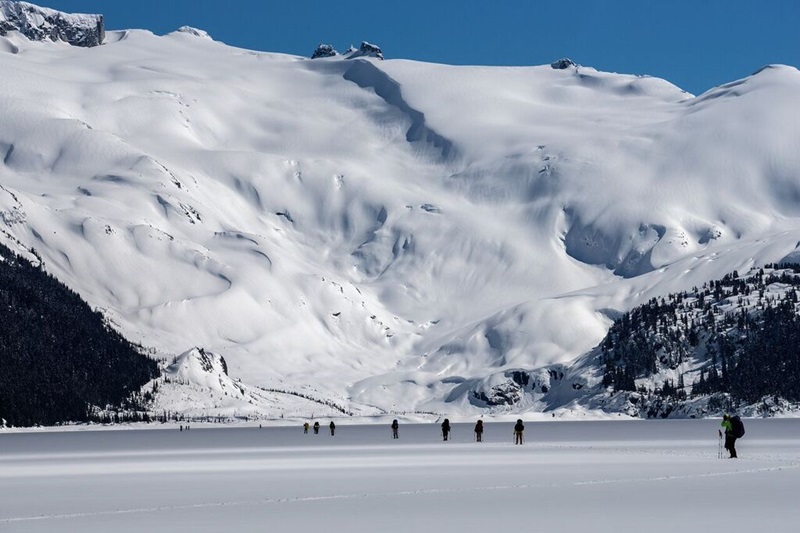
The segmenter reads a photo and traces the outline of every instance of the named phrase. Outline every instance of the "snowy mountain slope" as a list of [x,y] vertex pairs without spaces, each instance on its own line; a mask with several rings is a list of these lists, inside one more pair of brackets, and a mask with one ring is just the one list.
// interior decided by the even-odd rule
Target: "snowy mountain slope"
[[260,387],[315,387],[322,394],[388,410],[472,410],[464,383],[501,372],[569,362],[600,342],[615,315],[657,295],[688,288],[734,270],[780,260],[799,242],[800,74],[794,67],[774,66],[695,98],[660,79],[597,72],[591,69],[456,67],[395,60],[326,58],[312,60],[233,48],[183,30],[161,37],[141,30],[108,32],[104,46],[86,49],[31,42],[16,34],[1,38],[0,55],[0,210],[3,236],[37,250],[49,270],[104,312],[131,338],[170,356],[198,346],[225,356],[231,377]]
[[193,348],[176,357],[159,378],[153,380],[142,389],[149,392],[158,403],[154,414],[166,420],[222,420],[227,421],[235,419],[262,418],[267,414],[273,418],[302,418],[312,416],[331,416],[336,417],[377,414],[374,409],[350,411],[344,406],[348,400],[341,398],[323,398],[311,387],[305,387],[301,390],[283,389],[268,389],[251,386],[239,379],[229,377],[225,359],[219,355],[200,348]]
[[[796,368],[796,343],[793,325],[798,315],[797,290],[800,280],[794,254],[781,259],[783,266],[769,265],[741,274],[736,272],[698,287],[652,299],[617,321],[601,344],[577,359],[562,373],[551,372],[542,380],[544,387],[526,383],[511,387],[524,397],[524,388],[548,409],[583,407],[644,417],[707,417],[735,409],[744,416],[764,416],[798,409],[787,398],[795,398]],[[496,375],[495,380],[508,389],[509,384]],[[486,389],[489,381],[480,384]]]
[[17,32],[32,40],[41,41],[63,42],[75,46],[96,46],[102,43],[105,38],[103,15],[67,14],[51,9],[40,7],[26,2],[5,0],[0,0],[0,37],[13,32]]

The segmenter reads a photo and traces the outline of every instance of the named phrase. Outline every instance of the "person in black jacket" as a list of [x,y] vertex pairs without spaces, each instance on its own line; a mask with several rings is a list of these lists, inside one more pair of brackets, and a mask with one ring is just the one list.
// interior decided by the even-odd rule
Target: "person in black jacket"
[[331,436],[334,436],[335,430],[336,427],[334,422],[332,420],[329,425],[330,431]]
[[484,429],[483,424],[483,420],[479,419],[476,424],[474,431],[476,436],[476,442],[482,442],[482,436]]
[[441,425],[443,437],[443,440],[446,441],[448,440],[450,431],[451,429],[449,419],[445,419]]
[[522,419],[518,419],[514,427],[514,436],[515,442],[514,440],[515,445],[519,445],[523,444],[523,437],[524,427]]
[[318,434],[319,433],[320,425],[318,421],[315,421],[313,428],[314,434]]
[[391,425],[393,439],[398,439],[398,433],[399,427],[398,420],[394,419]]

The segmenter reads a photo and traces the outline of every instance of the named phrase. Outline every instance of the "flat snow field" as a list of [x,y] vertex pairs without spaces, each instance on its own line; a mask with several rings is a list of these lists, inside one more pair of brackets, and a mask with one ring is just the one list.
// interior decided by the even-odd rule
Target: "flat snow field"
[[527,422],[524,446],[512,445],[512,423],[487,423],[483,443],[474,443],[473,424],[455,424],[451,441],[442,443],[438,424],[401,424],[398,441],[392,439],[388,425],[349,425],[342,420],[332,438],[325,419],[320,435],[304,435],[300,427],[193,427],[191,431],[168,429],[0,433],[0,532],[269,531],[387,532],[414,531],[649,531],[747,532],[794,531],[800,521],[800,419],[746,420],[747,435],[738,442],[739,460],[718,459],[718,420],[654,421]]

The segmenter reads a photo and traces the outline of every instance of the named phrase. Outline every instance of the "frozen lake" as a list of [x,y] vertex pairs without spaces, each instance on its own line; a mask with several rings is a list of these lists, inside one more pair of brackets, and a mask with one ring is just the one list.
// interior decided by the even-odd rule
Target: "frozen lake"
[[332,438],[324,422],[319,435],[304,435],[300,427],[197,427],[180,433],[175,425],[165,429],[84,431],[0,432],[0,532],[278,531],[384,532],[531,530],[613,532],[643,528],[649,532],[700,531],[792,531],[800,521],[800,420],[796,419],[745,420],[748,433],[737,444],[739,460],[718,459],[718,420],[648,421],[527,422],[525,445],[513,446],[511,423],[487,423],[483,443],[473,443],[472,424],[455,424],[451,441],[442,442],[438,424],[401,424],[399,440],[392,440],[388,425],[340,425]]

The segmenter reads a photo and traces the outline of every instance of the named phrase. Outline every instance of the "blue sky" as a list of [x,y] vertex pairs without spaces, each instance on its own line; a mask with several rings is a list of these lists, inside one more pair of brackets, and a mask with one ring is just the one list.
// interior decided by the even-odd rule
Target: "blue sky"
[[134,0],[39,0],[33,3],[69,12],[104,13],[107,29],[144,28],[163,35],[185,24],[206,30],[218,41],[253,50],[309,56],[320,42],[330,43],[341,52],[365,40],[381,46],[387,59],[398,58],[450,64],[499,65],[542,65],[564,56],[602,71],[659,76],[696,95],[716,85],[747,76],[765,64],[782,63],[800,67],[800,0],[423,0],[342,2],[307,0]]

